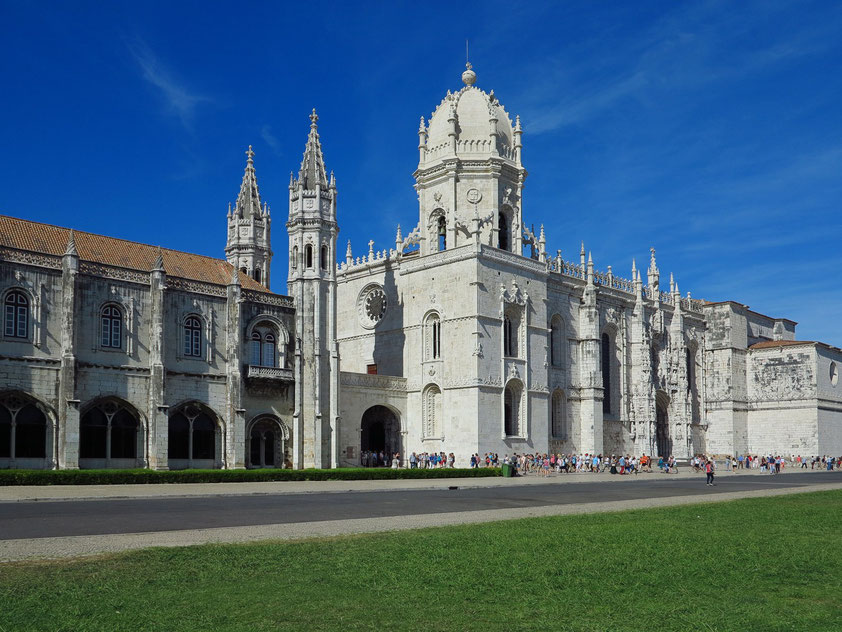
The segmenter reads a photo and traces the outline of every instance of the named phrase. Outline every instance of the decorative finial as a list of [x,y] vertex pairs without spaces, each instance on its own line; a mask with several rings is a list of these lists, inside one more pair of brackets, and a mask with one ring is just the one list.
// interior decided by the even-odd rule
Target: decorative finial
[[69,235],[68,241],[65,253],[65,256],[78,256],[78,252],[76,247],[74,233],[73,229],[71,229]]
[[420,116],[420,123],[418,132],[421,133],[426,133],[426,129],[424,116]]
[[253,158],[255,154],[253,151],[251,144],[250,146],[249,144],[248,151],[244,153],[246,153],[248,159],[247,161],[249,165],[253,165]]
[[476,79],[476,73],[472,69],[472,64],[468,60],[468,43],[466,39],[466,70],[462,74],[462,79],[466,86],[471,86],[475,83]]
[[164,271],[163,252],[159,245],[156,252],[157,252],[155,263],[154,262],[153,271]]
[[312,112],[309,118],[310,118],[311,122],[311,128],[315,130],[317,126],[317,122],[319,118],[316,112],[316,108],[313,108]]

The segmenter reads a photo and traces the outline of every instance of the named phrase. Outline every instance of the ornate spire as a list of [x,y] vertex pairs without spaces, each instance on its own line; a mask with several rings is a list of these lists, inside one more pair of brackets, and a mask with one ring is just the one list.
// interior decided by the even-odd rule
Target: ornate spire
[[247,153],[247,163],[240,190],[235,206],[233,214],[240,218],[248,219],[253,216],[261,217],[261,203],[257,181],[255,172],[253,159],[254,153],[250,144]]
[[306,190],[315,190],[317,183],[326,188],[329,186],[317,127],[318,116],[314,107],[310,117],[311,123],[308,137],[299,173],[298,180],[299,184]]
[[68,241],[65,253],[64,252],[65,256],[72,256],[79,257],[78,252],[76,247],[74,233],[73,229],[70,229]]

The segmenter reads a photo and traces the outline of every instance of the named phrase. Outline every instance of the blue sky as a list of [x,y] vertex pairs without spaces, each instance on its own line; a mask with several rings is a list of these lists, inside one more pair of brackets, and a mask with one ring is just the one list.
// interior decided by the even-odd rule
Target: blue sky
[[528,224],[545,225],[549,249],[575,259],[582,239],[599,267],[629,277],[632,257],[645,266],[649,247],[655,246],[663,280],[673,271],[682,292],[710,300],[738,300],[761,312],[799,321],[798,336],[842,346],[842,106],[842,5],[838,2],[509,2],[255,3],[155,2],[133,3],[35,2],[0,0],[0,213],[222,257],[227,203],[236,199],[248,145],[253,144],[260,191],[275,215],[273,289],[284,292],[286,271],[284,227],[289,171],[298,169],[313,106],[317,108],[328,169],[336,171],[340,197],[340,240],[362,255],[371,237],[380,249],[393,245],[396,224],[411,228],[418,220],[411,175],[417,164],[417,118],[429,115],[448,89],[459,89],[467,36],[480,88],[494,91],[510,113],[521,115],[524,127],[524,163],[530,173],[524,195],[524,216]]

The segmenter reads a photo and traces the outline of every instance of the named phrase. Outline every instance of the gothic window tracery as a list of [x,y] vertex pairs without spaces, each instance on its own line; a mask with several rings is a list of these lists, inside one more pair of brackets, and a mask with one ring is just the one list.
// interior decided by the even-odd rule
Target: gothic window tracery
[[137,455],[137,439],[139,424],[136,414],[125,405],[116,400],[108,399],[97,404],[85,412],[80,419],[80,458],[113,459],[135,459]]
[[28,338],[29,331],[29,317],[30,313],[28,296],[23,292],[18,290],[14,290],[7,293],[4,302],[4,331],[6,337],[24,339]]
[[46,458],[47,450],[47,418],[43,411],[33,402],[22,396],[11,394],[0,400],[0,458]]
[[185,356],[194,357],[202,357],[202,321],[196,316],[188,316],[185,320],[183,330],[183,351]]
[[122,348],[123,328],[123,319],[122,310],[115,305],[106,305],[102,310],[100,316],[100,331],[101,335],[100,342],[102,348],[118,349]]
[[198,404],[186,404],[170,415],[168,433],[168,460],[216,460],[218,425],[213,416],[206,410]]
[[251,331],[249,343],[249,363],[254,366],[285,368],[286,364],[286,353],[283,344],[285,337],[279,334],[277,327],[269,321],[259,321]]

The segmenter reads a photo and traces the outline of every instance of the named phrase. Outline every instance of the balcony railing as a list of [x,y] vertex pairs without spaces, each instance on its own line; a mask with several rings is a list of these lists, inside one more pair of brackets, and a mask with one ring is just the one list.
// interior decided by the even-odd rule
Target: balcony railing
[[269,367],[254,365],[248,365],[247,378],[253,378],[286,381],[290,382],[294,381],[292,368]]

